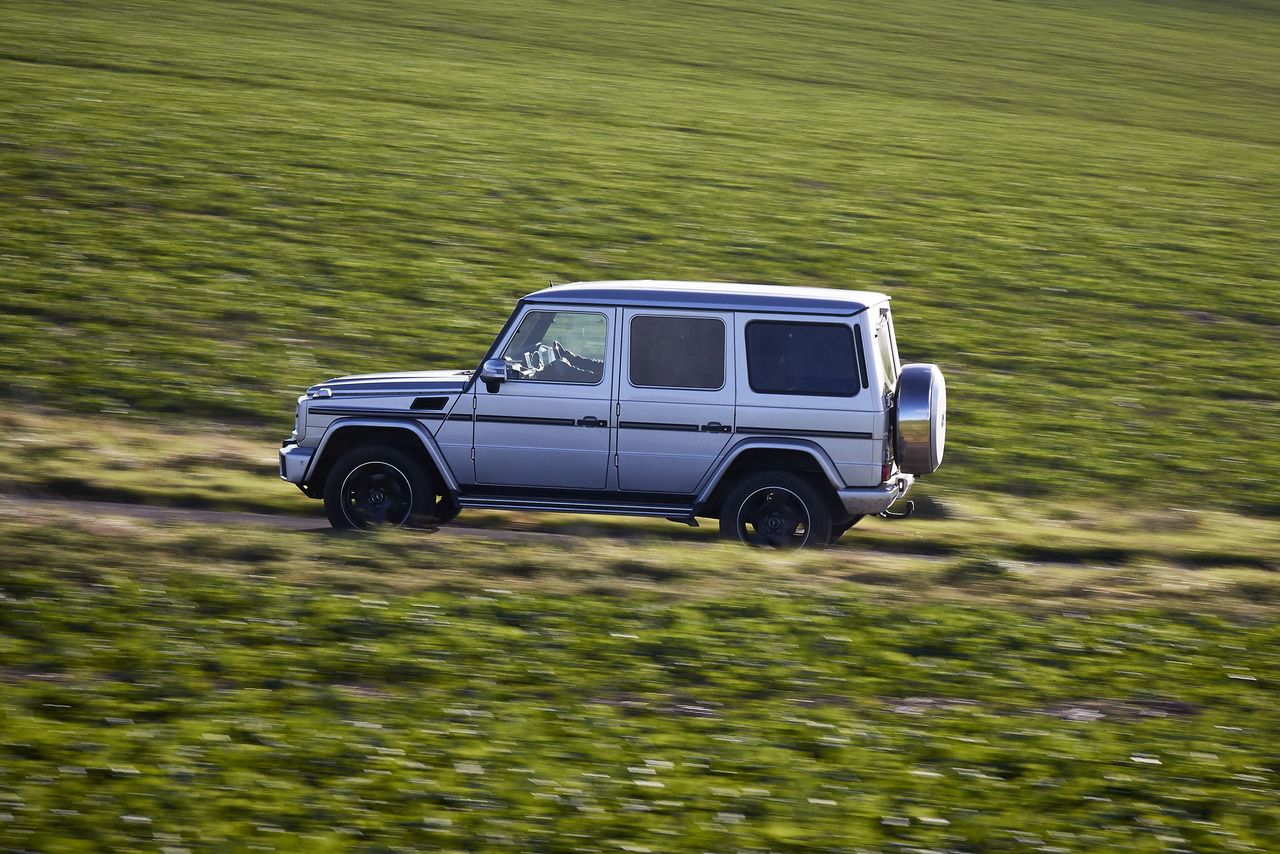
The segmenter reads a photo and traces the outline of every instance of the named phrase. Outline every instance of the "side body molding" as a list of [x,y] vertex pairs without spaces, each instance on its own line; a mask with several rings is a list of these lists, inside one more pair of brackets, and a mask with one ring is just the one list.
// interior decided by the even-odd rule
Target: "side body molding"
[[303,476],[303,482],[308,483],[311,475],[323,457],[330,439],[339,432],[348,428],[380,428],[401,430],[416,436],[438,471],[449,493],[456,498],[459,492],[459,486],[433,436],[416,421],[411,418],[381,419],[376,418],[353,417],[337,419],[329,426],[316,449]]
[[703,507],[727,470],[742,453],[755,449],[797,451],[811,456],[825,475],[833,488],[838,490],[844,487],[844,482],[826,451],[818,444],[808,440],[788,438],[761,437],[745,439],[729,447],[701,484],[694,503],[695,512]]

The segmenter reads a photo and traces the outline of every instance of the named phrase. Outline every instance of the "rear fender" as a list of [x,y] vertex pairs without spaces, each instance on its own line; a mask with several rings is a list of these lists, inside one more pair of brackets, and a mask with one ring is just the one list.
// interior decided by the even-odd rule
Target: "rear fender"
[[771,450],[803,453],[812,459],[833,490],[844,488],[844,483],[834,463],[824,449],[815,442],[802,439],[782,439],[769,437],[745,439],[731,446],[713,467],[700,486],[694,505],[695,512],[705,506],[720,485],[723,478],[737,460],[746,452],[760,450]]

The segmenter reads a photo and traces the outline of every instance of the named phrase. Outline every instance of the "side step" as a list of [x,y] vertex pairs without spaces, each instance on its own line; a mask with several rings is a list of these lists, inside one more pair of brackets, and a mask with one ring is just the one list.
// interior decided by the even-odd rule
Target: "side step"
[[563,499],[492,496],[463,495],[457,500],[463,509],[516,510],[538,512],[561,512],[670,518],[675,517],[682,521],[692,517],[692,506],[685,504],[666,504],[638,503],[588,499]]

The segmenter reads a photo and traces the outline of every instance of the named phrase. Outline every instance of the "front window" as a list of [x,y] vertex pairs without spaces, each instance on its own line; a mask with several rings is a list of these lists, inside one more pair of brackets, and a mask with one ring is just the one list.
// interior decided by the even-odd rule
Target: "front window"
[[534,310],[525,315],[503,354],[509,379],[549,382],[597,384],[603,379],[607,323],[604,315],[591,312]]
[[764,321],[752,321],[746,325],[746,344],[749,384],[755,393],[850,397],[857,394],[861,384],[853,333],[850,327],[840,324]]

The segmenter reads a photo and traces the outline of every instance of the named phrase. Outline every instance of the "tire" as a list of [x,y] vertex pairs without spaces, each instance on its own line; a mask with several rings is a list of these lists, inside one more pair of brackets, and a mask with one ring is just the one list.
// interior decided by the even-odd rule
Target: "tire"
[[833,523],[829,540],[829,544],[834,544],[838,542],[846,532],[858,523],[865,516],[861,515],[856,515],[847,521],[837,523]]
[[720,515],[721,536],[753,546],[771,548],[822,548],[828,543],[832,529],[831,513],[825,498],[810,481],[794,473],[785,471],[765,471],[746,476],[730,489],[722,505]]
[[436,501],[434,508],[434,513],[435,521],[439,524],[447,524],[457,517],[461,511],[461,507],[451,495],[446,494]]
[[382,445],[372,445],[352,449],[339,458],[329,473],[325,483],[324,504],[331,525],[338,529],[371,529],[385,527],[418,527],[431,520],[436,499],[433,481],[423,466],[400,448]]

